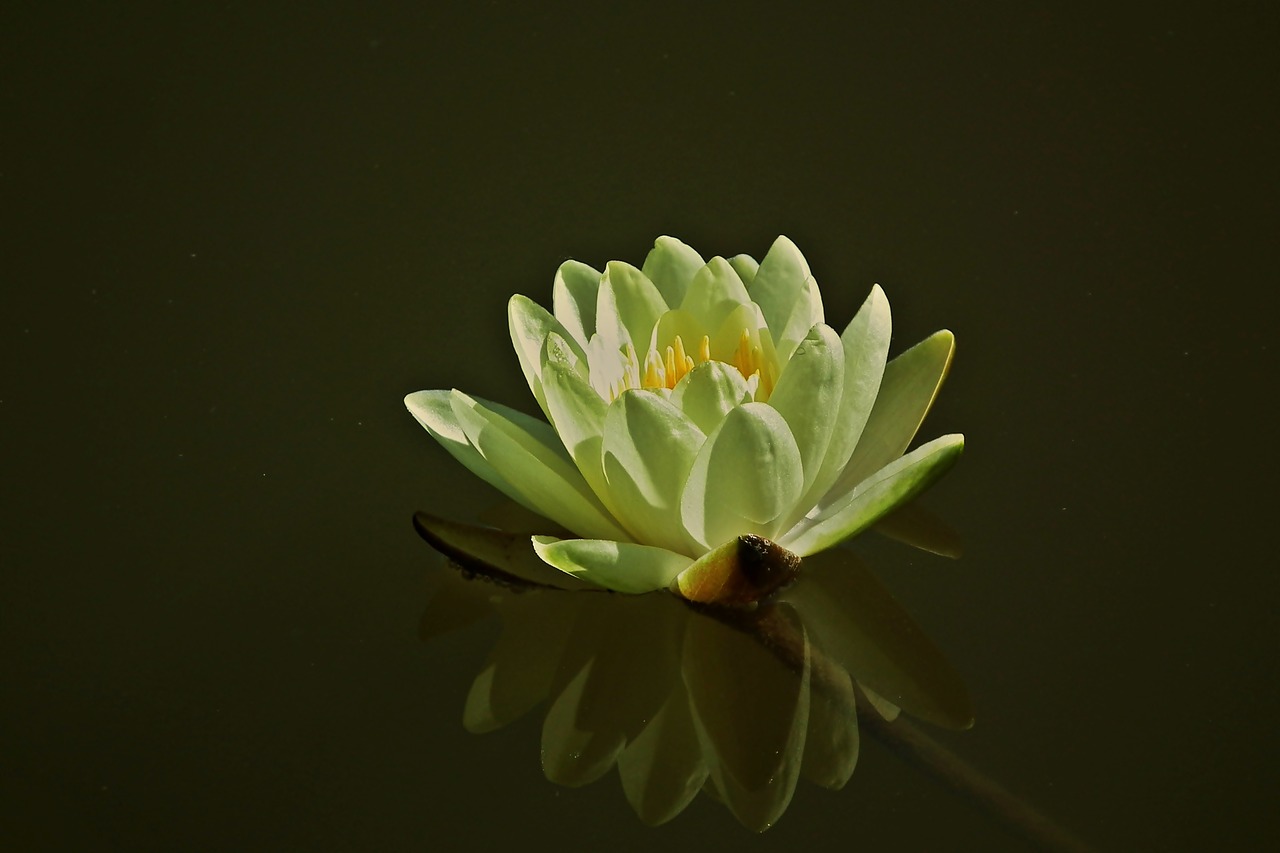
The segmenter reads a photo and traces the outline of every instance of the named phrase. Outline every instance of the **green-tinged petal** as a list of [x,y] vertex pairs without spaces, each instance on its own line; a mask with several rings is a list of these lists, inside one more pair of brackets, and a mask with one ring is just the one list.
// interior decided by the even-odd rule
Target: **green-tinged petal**
[[685,528],[706,549],[750,532],[773,540],[778,520],[791,511],[803,485],[802,465],[798,448],[785,421],[772,407],[762,403],[747,403],[730,411],[703,445],[692,467],[682,498],[682,516]]
[[930,485],[955,463],[963,449],[963,435],[947,435],[934,440],[891,463],[860,483],[846,495],[837,499],[822,513],[811,519],[806,519],[782,537],[779,543],[803,557],[822,551],[860,532],[900,505],[914,497]]
[[832,489],[821,499],[821,508],[825,508],[864,479],[899,457],[912,441],[929,410],[949,369],[954,351],[954,335],[943,329],[896,357],[886,365],[878,395],[861,437]]
[[553,314],[581,347],[585,347],[596,327],[596,305],[601,273],[589,266],[574,260],[567,260],[558,268],[553,285]]
[[751,303],[745,287],[735,270],[724,258],[714,257],[695,275],[679,308],[693,315],[700,328],[707,330],[718,329],[726,316],[738,306]]
[[654,326],[658,319],[669,307],[659,291],[639,269],[620,261],[612,261],[607,264],[605,273],[600,282],[597,300],[597,328],[608,339],[615,338],[620,348],[631,342],[642,360]]
[[745,254],[739,254],[729,259],[729,263],[734,269],[750,292],[751,287],[760,265],[752,256]]
[[690,558],[661,548],[609,540],[587,539],[560,540],[550,536],[536,536],[532,538],[535,550],[545,562],[567,573],[619,592],[638,594],[666,588],[677,575],[692,562]]
[[629,537],[600,503],[564,448],[552,427],[548,424],[510,410],[504,415],[491,404],[476,400],[455,390],[450,401],[454,415],[470,443],[511,484],[509,495],[534,510],[580,535],[625,540]]
[[797,507],[802,514],[821,500],[840,477],[861,437],[881,386],[891,335],[891,315],[888,300],[877,284],[840,337],[844,362],[843,387],[830,441],[817,476],[810,485]]
[[453,412],[450,400],[453,392],[445,390],[427,390],[409,394],[405,399],[406,407],[419,423],[458,461],[483,480],[531,510],[538,512],[537,507],[527,500],[471,445]]
[[751,393],[747,382],[736,368],[719,361],[709,361],[698,365],[677,384],[672,393],[672,403],[679,407],[704,433],[710,433],[731,409],[751,400]]
[[568,343],[557,334],[551,332],[544,347],[542,377],[548,415],[563,445],[592,490],[610,512],[617,517],[616,507],[607,497],[608,491],[602,465],[601,456],[605,417],[608,405],[597,392],[581,375]]
[[[844,382],[845,360],[841,339],[828,325],[820,324],[812,328],[784,369],[768,402],[786,421],[798,447],[804,472],[803,490],[806,494],[820,473],[839,414]],[[802,515],[807,506],[799,506]]]
[[657,288],[669,306],[679,306],[683,300],[693,278],[705,263],[701,255],[680,240],[667,236],[658,237],[643,264],[643,273]]
[[784,236],[779,236],[761,263],[750,288],[751,298],[760,306],[772,335],[781,361],[785,362],[812,326],[824,321],[823,307],[818,289],[805,259],[793,242]]
[[524,296],[517,294],[510,299],[508,307],[510,335],[524,375],[540,407],[546,412],[545,398],[541,382],[541,354],[545,339],[550,332],[556,332],[569,341],[570,345],[580,360],[585,360],[585,352],[561,323],[541,306]]
[[705,440],[705,434],[675,405],[651,391],[626,391],[609,406],[605,419],[602,455],[605,478],[613,505],[618,507],[626,526],[636,532],[638,541],[692,556],[698,551],[681,524],[680,493],[699,449]]

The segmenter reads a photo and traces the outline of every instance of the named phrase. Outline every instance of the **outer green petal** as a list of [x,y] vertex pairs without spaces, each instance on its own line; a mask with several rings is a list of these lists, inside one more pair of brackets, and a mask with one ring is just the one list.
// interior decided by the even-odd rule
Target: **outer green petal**
[[643,264],[643,273],[657,288],[669,306],[679,306],[683,300],[693,278],[705,263],[701,255],[680,240],[667,236],[658,237]]
[[707,550],[742,534],[754,533],[773,540],[779,522],[790,513],[803,485],[802,464],[796,442],[781,415],[766,403],[748,403],[731,410],[703,445],[691,470],[682,498],[682,515],[685,528]]
[[760,307],[773,337],[781,361],[785,362],[813,325],[825,321],[819,291],[803,256],[793,242],[782,235],[774,243],[762,262],[750,288],[751,297]]
[[616,507],[609,497],[601,459],[605,417],[608,405],[580,374],[568,343],[556,333],[551,333],[544,348],[542,378],[549,418],[565,448],[592,490],[611,513],[617,518]]
[[604,425],[603,464],[608,489],[627,526],[636,531],[639,541],[691,556],[697,553],[681,522],[680,494],[694,460],[705,439],[704,433],[672,403],[649,391],[626,391],[609,406]]
[[540,557],[549,564],[569,574],[592,581],[606,588],[621,592],[638,594],[666,588],[677,575],[692,562],[690,558],[661,548],[615,541],[586,539],[562,540],[547,536],[533,536],[533,545]]
[[553,314],[580,346],[585,348],[596,327],[596,312],[597,292],[602,274],[589,266],[574,260],[567,260],[558,268],[553,285]]
[[409,394],[405,399],[406,407],[415,418],[453,457],[486,482],[531,510],[538,512],[537,507],[525,500],[497,470],[471,445],[453,413],[450,402],[451,391],[441,390],[427,390]]
[[546,412],[545,397],[541,382],[541,354],[547,334],[554,331],[567,340],[580,360],[585,360],[585,352],[560,322],[542,307],[523,295],[517,294],[510,299],[508,307],[510,335],[524,375],[540,407]]
[[954,351],[954,338],[951,332],[943,329],[893,359],[885,368],[881,385],[869,418],[855,449],[833,486],[821,500],[820,507],[824,509],[855,487],[864,479],[899,457],[910,444],[933,402],[949,368]]
[[738,306],[749,304],[751,300],[744,285],[733,267],[722,257],[714,257],[697,273],[691,283],[680,308],[693,315],[700,328],[710,331],[719,328],[725,317]]
[[582,535],[627,540],[628,536],[601,504],[571,460],[553,429],[545,423],[511,411],[506,417],[491,407],[454,390],[450,402],[455,417],[472,445],[509,483],[517,500],[565,527]]
[[751,400],[751,392],[746,381],[737,369],[723,362],[711,360],[698,365],[677,384],[672,393],[672,403],[678,407],[705,433],[710,434],[731,409]]
[[[881,386],[891,335],[891,315],[888,301],[880,287],[876,285],[841,336],[845,367],[842,393],[830,443],[817,477],[810,485],[798,508],[803,513],[820,501],[840,477],[861,437]],[[893,458],[901,454],[899,449]]]
[[616,338],[619,348],[631,342],[642,360],[655,323],[669,308],[659,291],[639,269],[620,261],[610,261],[599,286],[597,301],[597,327],[607,337]]
[[750,293],[754,279],[758,271],[760,266],[759,262],[749,255],[745,254],[740,254],[729,259],[729,263],[738,274]]
[[862,482],[854,489],[814,519],[804,521],[781,538],[779,544],[803,557],[825,550],[860,532],[897,507],[919,494],[943,474],[955,463],[963,449],[963,436],[954,434],[937,438],[893,462]]
[[[796,441],[804,470],[804,493],[815,482],[825,458],[839,412],[844,383],[845,359],[841,340],[834,330],[822,323],[813,327],[783,371],[768,403],[781,414]],[[796,507],[803,514],[807,507]]]

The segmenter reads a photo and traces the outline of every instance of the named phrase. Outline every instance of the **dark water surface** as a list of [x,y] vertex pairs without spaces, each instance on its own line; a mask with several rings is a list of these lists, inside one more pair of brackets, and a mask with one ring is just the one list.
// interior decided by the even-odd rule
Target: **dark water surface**
[[462,703],[499,630],[491,619],[422,643],[417,630],[440,561],[409,524],[414,509],[473,519],[494,496],[440,451],[401,406],[407,391],[452,387],[533,409],[506,335],[505,300],[515,291],[549,303],[552,274],[562,259],[640,261],[657,234],[675,234],[709,255],[764,252],[779,232],[797,241],[822,285],[828,316],[840,328],[877,281],[894,305],[894,353],[945,326],[958,336],[956,364],[923,436],[965,432],[966,457],[922,502],[964,536],[965,557],[954,563],[869,535],[855,549],[943,651],[969,687],[978,722],[969,732],[922,729],[1101,849],[1252,849],[1274,836],[1277,759],[1272,497],[1276,221],[1274,16],[1248,11],[1137,9],[1096,16],[1069,5],[989,4],[981,10],[852,8],[832,18],[768,4],[559,11],[494,1],[446,14],[423,2],[295,12],[218,8],[145,12],[88,4],[6,26],[0,83],[6,249],[0,287],[0,415],[6,512],[0,533],[4,698],[0,705],[0,838],[7,849],[707,849],[1027,849],[994,820],[865,735],[856,772],[839,793],[802,782],[784,818],[757,837],[706,796],[658,830],[635,819],[614,773],[580,789],[551,784],[539,765],[542,708],[491,734],[463,730]]

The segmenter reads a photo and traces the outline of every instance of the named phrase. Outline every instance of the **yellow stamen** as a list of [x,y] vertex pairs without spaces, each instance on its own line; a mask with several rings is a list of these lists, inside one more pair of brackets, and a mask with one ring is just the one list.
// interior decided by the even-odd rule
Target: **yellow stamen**
[[650,350],[646,357],[644,374],[641,387],[651,389],[665,387],[665,378],[661,360],[656,350]]
[[704,363],[711,360],[709,336],[704,335],[700,341],[697,363]]

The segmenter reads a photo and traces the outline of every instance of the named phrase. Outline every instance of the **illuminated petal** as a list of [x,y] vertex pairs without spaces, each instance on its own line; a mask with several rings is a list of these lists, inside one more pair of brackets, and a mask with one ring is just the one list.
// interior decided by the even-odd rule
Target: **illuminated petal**
[[963,448],[963,435],[947,435],[934,440],[889,464],[835,501],[820,515],[803,521],[780,539],[780,545],[804,557],[822,551],[860,532],[891,511],[920,493],[950,468],[958,458]]
[[781,516],[790,512],[801,491],[803,480],[802,464],[796,443],[785,421],[772,407],[761,403],[748,403],[731,410],[703,445],[692,467],[682,498],[682,515],[685,527],[703,548],[709,549],[742,534],[752,533],[772,539]]
[[585,347],[596,328],[596,312],[597,292],[600,284],[601,274],[591,267],[577,261],[568,260],[559,267],[553,283],[553,314],[581,347]]
[[677,575],[692,562],[689,557],[655,547],[608,540],[577,539],[563,540],[548,536],[536,536],[532,538],[535,550],[545,562],[567,573],[593,582],[603,587],[621,592],[638,594],[666,588]]
[[614,516],[618,515],[616,506],[609,497],[601,459],[605,417],[608,405],[580,373],[569,345],[559,334],[552,333],[548,337],[543,356],[542,382],[546,399],[548,416],[566,450],[594,493]]
[[679,308],[693,316],[701,328],[707,330],[718,329],[725,318],[739,305],[750,305],[750,296],[738,275],[726,260],[720,257],[714,257],[695,275]]
[[759,262],[749,255],[743,254],[739,254],[729,259],[729,264],[733,267],[748,290],[750,292],[754,279],[758,271],[760,266]]
[[[405,397],[406,407],[415,418],[453,457],[486,482],[534,512],[540,511],[517,490],[471,445],[453,412],[450,400],[452,392],[444,390],[430,390],[412,393]],[[495,409],[511,414],[513,411],[492,403]]]
[[802,514],[819,502],[831,489],[844,470],[862,435],[881,385],[891,334],[891,318],[888,300],[877,284],[840,337],[844,360],[843,387],[830,441],[821,468],[797,506]]
[[682,527],[680,494],[705,435],[679,408],[650,391],[627,391],[609,406],[605,420],[602,456],[605,477],[611,499],[625,517],[625,524],[636,532],[638,541],[692,556],[698,553]]
[[752,392],[739,371],[730,365],[717,361],[708,361],[695,367],[673,390],[672,403],[679,407],[704,433],[710,433],[730,410],[750,400]]
[[759,305],[770,330],[781,361],[785,363],[795,348],[813,326],[824,321],[823,307],[818,289],[805,259],[793,242],[785,237],[778,237],[761,263],[750,288],[751,299]]
[[580,535],[613,538],[625,540],[630,538],[598,500],[564,448],[552,427],[548,424],[509,410],[505,416],[492,404],[481,402],[455,390],[449,399],[453,413],[471,445],[502,475],[512,490],[508,494],[523,504]]
[[701,255],[680,240],[668,236],[658,237],[643,264],[643,274],[654,284],[669,306],[679,306],[683,300],[693,278],[705,263]]
[[643,354],[654,326],[658,319],[669,307],[658,290],[640,270],[623,262],[611,261],[607,266],[598,291],[596,316],[598,330],[608,340],[616,340],[619,348],[631,343],[637,351]]
[[[768,402],[786,421],[798,447],[804,472],[803,492],[807,492],[816,479],[826,456],[838,415],[844,382],[845,358],[841,341],[834,330],[824,324],[813,326],[783,371]],[[799,505],[798,510],[802,516],[808,507]]]
[[546,412],[545,398],[541,381],[541,352],[547,335],[553,331],[567,339],[579,360],[585,360],[585,353],[582,348],[560,322],[543,308],[524,296],[516,295],[509,300],[508,309],[510,336],[526,380],[540,407]]
[[943,329],[895,358],[886,365],[878,394],[862,435],[835,484],[821,500],[819,509],[825,509],[864,479],[899,457],[910,444],[933,402],[949,368],[954,351],[954,338],[951,332]]

